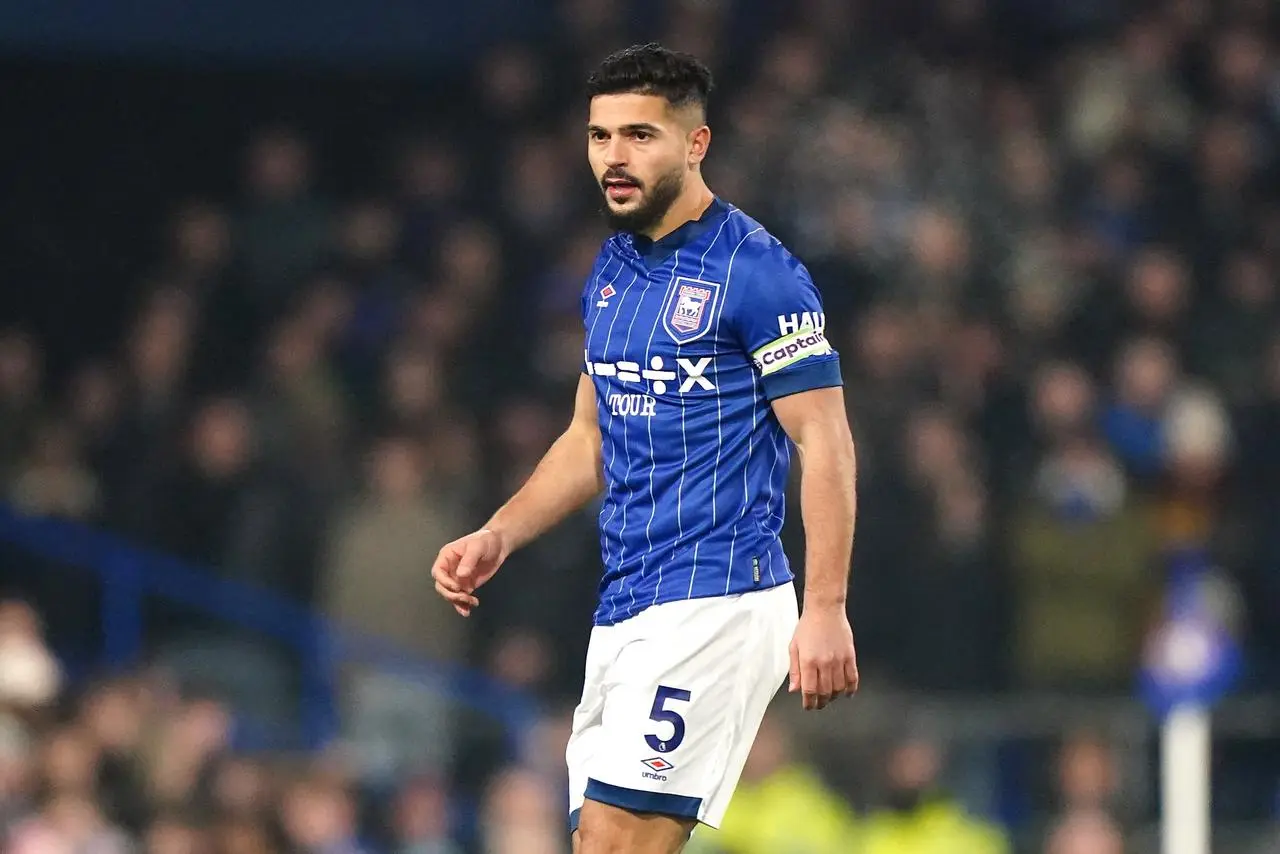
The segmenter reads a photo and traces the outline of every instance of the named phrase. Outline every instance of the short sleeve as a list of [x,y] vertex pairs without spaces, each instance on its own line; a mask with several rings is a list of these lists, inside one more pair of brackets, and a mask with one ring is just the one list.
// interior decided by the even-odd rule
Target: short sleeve
[[843,385],[838,355],[825,336],[825,317],[820,295],[807,270],[799,261],[780,250],[754,259],[740,284],[736,283],[730,297],[730,323],[762,382],[766,398],[772,400],[807,390]]

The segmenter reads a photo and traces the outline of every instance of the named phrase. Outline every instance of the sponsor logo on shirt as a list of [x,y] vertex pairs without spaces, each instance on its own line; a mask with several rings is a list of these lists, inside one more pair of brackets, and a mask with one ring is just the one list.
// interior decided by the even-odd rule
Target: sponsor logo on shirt
[[655,413],[656,399],[646,394],[620,394],[616,393],[608,395],[608,402],[611,414],[615,416],[625,416],[652,417]]
[[695,390],[712,391],[717,388],[708,375],[712,360],[710,356],[694,358],[676,357],[675,370],[671,369],[661,356],[652,356],[643,369],[640,362],[624,360],[613,362],[593,362],[584,350],[585,369],[588,375],[615,378],[618,382],[646,386],[653,394],[662,395],[667,393],[671,384],[678,382],[677,391],[682,394]]
[[777,316],[780,335],[786,336],[804,329],[814,329],[822,332],[825,328],[825,313],[819,312],[810,312],[806,312],[786,314]]

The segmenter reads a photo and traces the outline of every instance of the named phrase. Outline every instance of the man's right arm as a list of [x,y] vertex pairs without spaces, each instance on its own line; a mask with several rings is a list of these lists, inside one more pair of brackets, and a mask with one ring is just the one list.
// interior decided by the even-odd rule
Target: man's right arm
[[503,558],[550,530],[601,492],[604,487],[602,448],[595,389],[589,377],[582,375],[579,381],[571,423],[552,445],[524,485],[490,519],[484,528],[496,534],[502,544]]

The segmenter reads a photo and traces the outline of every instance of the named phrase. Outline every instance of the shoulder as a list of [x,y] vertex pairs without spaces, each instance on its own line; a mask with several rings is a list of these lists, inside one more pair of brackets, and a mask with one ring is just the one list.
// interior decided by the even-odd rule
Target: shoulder
[[726,228],[727,235],[724,250],[730,254],[733,277],[756,281],[776,281],[780,276],[795,277],[808,281],[810,277],[803,263],[787,248],[785,244],[762,224],[738,208],[732,206]]
[[586,301],[599,285],[600,281],[606,274],[610,266],[619,260],[619,244],[620,236],[615,234],[602,242],[589,272],[582,281],[582,292],[581,296],[585,312]]

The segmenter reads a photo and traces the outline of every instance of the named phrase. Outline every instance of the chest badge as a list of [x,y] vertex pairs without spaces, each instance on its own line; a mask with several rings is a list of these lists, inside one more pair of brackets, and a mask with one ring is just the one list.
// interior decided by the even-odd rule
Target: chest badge
[[679,276],[673,283],[663,308],[662,323],[667,332],[677,344],[685,344],[703,336],[709,329],[721,290],[720,284]]

